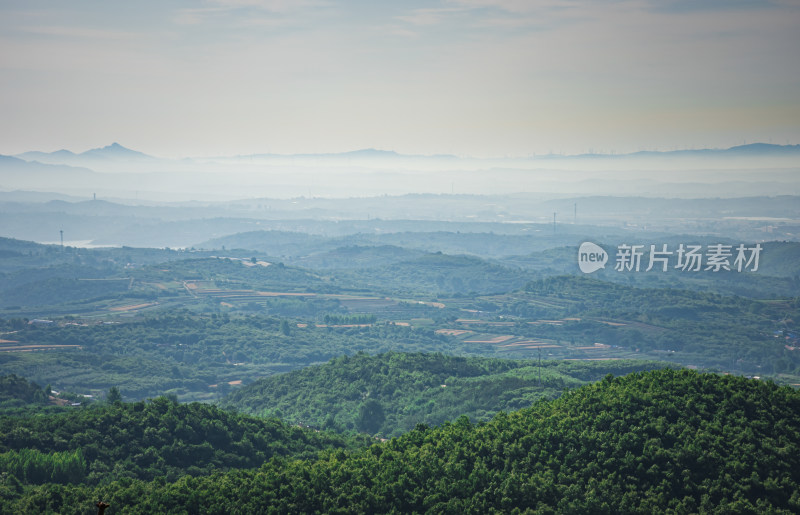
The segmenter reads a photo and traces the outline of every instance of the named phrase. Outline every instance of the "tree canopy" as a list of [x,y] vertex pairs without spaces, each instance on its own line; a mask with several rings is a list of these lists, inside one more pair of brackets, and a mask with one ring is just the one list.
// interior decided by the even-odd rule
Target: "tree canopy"
[[11,496],[2,509],[8,514],[33,506],[75,514],[92,499],[102,498],[122,513],[201,513],[404,512],[489,513],[493,512],[650,513],[658,512],[795,513],[800,509],[800,393],[785,386],[737,377],[666,369],[607,378],[554,399],[511,413],[501,413],[487,423],[473,424],[465,416],[436,428],[421,425],[402,437],[356,451],[330,450],[317,459],[275,457],[257,469],[219,472],[203,477],[184,476],[174,482],[121,479],[94,488],[47,484],[30,488],[21,496]]

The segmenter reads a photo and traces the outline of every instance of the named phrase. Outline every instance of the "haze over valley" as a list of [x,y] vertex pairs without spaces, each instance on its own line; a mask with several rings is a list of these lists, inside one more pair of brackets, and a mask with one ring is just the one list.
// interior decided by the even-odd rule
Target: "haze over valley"
[[27,152],[13,156],[0,156],[1,191],[54,191],[82,198],[97,193],[101,198],[143,202],[208,201],[237,200],[245,198],[339,198],[410,194],[414,193],[488,195],[528,193],[546,198],[581,195],[616,195],[658,197],[702,198],[798,194],[797,174],[798,146],[753,144],[721,150],[691,150],[664,152],[643,152],[621,155],[549,155],[524,158],[475,158],[446,155],[417,156],[399,154],[391,151],[365,150],[335,154],[274,155],[266,154],[210,158],[160,159],[114,144],[77,154],[64,150],[50,153]]

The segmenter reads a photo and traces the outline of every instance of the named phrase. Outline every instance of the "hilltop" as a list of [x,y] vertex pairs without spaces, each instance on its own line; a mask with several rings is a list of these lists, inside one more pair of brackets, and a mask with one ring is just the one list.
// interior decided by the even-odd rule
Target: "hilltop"
[[[24,483],[77,483],[97,485],[125,478],[148,480],[163,478],[173,481],[185,474],[207,475],[215,471],[257,467],[275,456],[312,457],[324,449],[341,449],[355,446],[357,441],[329,433],[323,433],[290,426],[276,419],[262,419],[226,412],[210,405],[198,403],[180,404],[163,396],[146,402],[106,404],[39,415],[0,417],[0,468]],[[65,461],[73,472],[66,477],[54,477],[50,470],[64,467]]]
[[628,360],[596,362],[543,361],[540,368],[536,361],[450,356],[437,353],[426,354],[389,352],[372,357],[364,353],[336,358],[327,363],[261,379],[232,393],[220,403],[223,407],[265,416],[278,416],[284,420],[341,432],[355,430],[395,437],[411,430],[419,423],[437,425],[464,415],[475,421],[487,420],[500,411],[510,411],[529,406],[542,399],[554,399],[566,390],[601,379],[607,373],[624,374],[629,372],[671,366],[667,363]]

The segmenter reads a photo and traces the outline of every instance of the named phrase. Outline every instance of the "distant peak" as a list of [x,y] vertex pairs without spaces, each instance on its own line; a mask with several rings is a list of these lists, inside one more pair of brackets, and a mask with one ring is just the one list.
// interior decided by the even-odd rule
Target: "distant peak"
[[82,156],[109,157],[143,158],[150,158],[148,155],[125,147],[117,142],[113,142],[113,143],[104,147],[92,149],[81,154]]
[[91,151],[131,151],[131,150],[121,145],[117,142],[113,142],[113,143],[104,147],[90,150]]
[[62,150],[55,151],[50,153],[50,155],[57,156],[73,156],[77,155],[73,152],[66,149],[60,149]]

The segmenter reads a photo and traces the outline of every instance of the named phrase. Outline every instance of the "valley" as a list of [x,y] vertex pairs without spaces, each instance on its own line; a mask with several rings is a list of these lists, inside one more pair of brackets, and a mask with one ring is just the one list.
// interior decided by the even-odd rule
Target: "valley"
[[[795,320],[800,320],[800,243],[794,240],[741,239],[750,229],[727,236],[663,232],[668,227],[583,226],[550,224],[382,220],[360,221],[284,220],[269,229],[236,233],[183,247],[73,246],[0,237],[0,464],[13,481],[0,489],[11,510],[33,503],[57,511],[76,510],[86,497],[103,497],[134,511],[154,508],[165,496],[192,495],[205,512],[229,512],[231,500],[214,486],[218,480],[248,488],[265,481],[272,485],[256,502],[290,511],[340,509],[344,493],[307,485],[295,476],[349,474],[346,483],[368,495],[345,502],[368,509],[437,510],[458,505],[475,512],[482,506],[535,506],[543,510],[590,510],[609,502],[639,508],[667,502],[666,492],[683,492],[675,509],[695,509],[709,502],[716,506],[793,506],[794,500],[777,495],[742,498],[741,479],[707,485],[714,501],[674,486],[664,491],[665,474],[681,473],[699,485],[728,466],[724,460],[708,461],[701,472],[685,464],[695,445],[670,435],[701,430],[716,441],[732,436],[688,417],[675,403],[676,391],[700,383],[724,396],[773,394],[792,406],[800,380],[800,340]],[[550,447],[544,422],[530,426],[536,445],[509,429],[527,417],[560,416],[562,403],[594,395],[598,388],[625,389],[624,401],[573,427],[593,427],[599,447],[581,438],[572,451]],[[676,257],[664,254],[685,244],[709,251],[730,248],[759,249],[758,262],[737,268],[732,252],[726,269],[709,266],[683,272]],[[552,462],[533,456],[545,447],[573,463],[575,452],[586,454],[593,476],[553,476]],[[619,266],[619,248],[640,243],[642,264],[658,258],[666,263],[647,271]],[[588,274],[580,271],[578,246],[589,240],[609,262]],[[495,481],[508,482],[507,467],[547,488],[496,491]],[[644,466],[657,483],[640,482],[635,499],[608,485],[640,476]],[[656,427],[618,424],[607,417],[616,409],[620,421],[661,409]],[[607,494],[578,498],[567,485],[606,484]],[[450,437],[448,461],[416,458]],[[453,479],[456,490],[441,488],[427,479],[463,467]],[[416,466],[401,472],[374,460],[384,454]],[[632,463],[608,462],[624,448],[636,451]],[[785,410],[771,424],[793,428],[797,421]],[[767,415],[760,411],[742,425],[758,428]],[[775,450],[772,460],[788,467],[787,453]],[[492,452],[474,448],[488,433]],[[644,389],[662,399],[648,408]],[[609,436],[608,423],[630,436]],[[784,447],[793,445],[783,433],[774,436]],[[793,476],[782,473],[774,477],[790,486]],[[645,242],[665,244],[657,254]],[[362,483],[366,470],[379,480]]]

